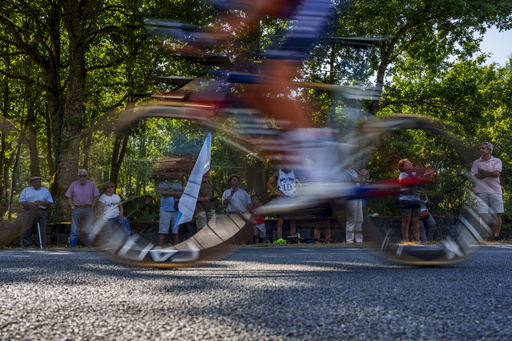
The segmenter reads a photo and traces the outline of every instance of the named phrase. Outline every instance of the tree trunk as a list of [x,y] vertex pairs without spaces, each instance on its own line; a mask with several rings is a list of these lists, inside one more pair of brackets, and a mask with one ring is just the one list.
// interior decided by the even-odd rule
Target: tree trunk
[[[59,146],[61,158],[56,160],[55,169],[55,184],[54,191],[59,200],[65,201],[65,193],[68,187],[76,178],[78,171],[80,152],[80,137],[82,125],[82,115],[85,110],[84,104],[85,94],[85,60],[83,50],[80,46],[72,47],[69,80],[68,87],[65,100],[63,126],[61,132],[61,146]],[[60,209],[63,208],[61,204]]]
[[37,146],[37,138],[35,132],[30,128],[27,129],[31,129],[30,130],[27,137],[27,141],[30,157],[30,176],[41,176],[40,168],[38,151]]
[[[127,146],[129,139],[129,133],[130,132],[126,131],[117,135],[116,136],[112,156],[111,163],[109,180],[119,186],[118,182],[119,174],[120,169],[123,162]],[[128,96],[129,100],[125,108],[126,111],[133,110],[136,102],[132,100],[130,100],[131,96]]]
[[[395,38],[388,43],[382,44],[380,53],[381,57],[381,62],[377,71],[376,85],[380,90],[380,96],[382,93],[386,73],[387,67],[388,69],[390,63],[390,59],[396,45],[397,39]],[[375,115],[380,109],[380,99],[372,100],[370,104],[369,109],[370,114]]]
[[[6,132],[2,132],[1,135],[0,165],[0,217],[3,217],[4,209],[4,191],[7,187],[5,185],[6,179],[3,175],[4,163],[6,152]],[[5,82],[3,88],[3,100],[2,117],[7,118],[8,114],[9,102],[9,81],[7,77],[4,77]],[[10,59],[7,55],[5,58],[6,72],[9,72]]]
[[[64,220],[61,202],[62,190],[62,186],[59,186],[57,175],[61,167],[62,157],[62,137],[61,135],[64,123],[64,118],[62,94],[60,75],[61,41],[61,37],[60,26],[61,22],[59,5],[53,3],[50,11],[48,24],[49,26],[49,37],[51,49],[48,58],[48,64],[45,70],[45,78],[47,109],[47,131],[48,136],[47,145],[47,153],[48,163],[50,167],[49,173],[51,178],[50,183],[50,190],[54,201],[53,210],[53,220],[58,222]],[[52,152],[53,148],[53,163],[51,158]],[[48,133],[51,130],[51,138]]]
[[16,146],[15,161],[12,170],[10,193],[8,212],[8,220],[11,220],[12,216],[13,201],[15,184],[16,184],[16,172],[18,167],[21,149],[25,136],[26,126],[22,127],[19,138],[17,148]]
[[92,137],[90,132],[85,136],[83,138],[84,141],[83,146],[83,154],[84,156],[82,166],[79,168],[84,169],[90,169],[90,158],[89,156],[90,150],[92,143]]
[[[3,199],[6,204],[8,201],[9,195],[8,191],[9,185],[9,176],[10,160],[4,159],[4,163],[2,173],[3,171],[3,184],[4,190]],[[6,146],[4,150],[9,150],[11,145],[12,144],[10,144]]]
[[5,156],[6,144],[5,134],[2,134],[1,139],[0,161],[0,217],[3,217],[4,211],[4,202],[5,194],[4,196],[5,188],[6,188],[4,179],[3,174]]
[[49,178],[52,179],[54,175],[53,163],[52,156],[52,133],[51,120],[49,112],[47,107],[45,111],[45,121],[46,143],[46,159],[47,161]]
[[[65,193],[68,187],[77,177],[80,155],[80,143],[82,127],[82,118],[85,111],[85,90],[86,80],[85,57],[86,45],[83,26],[87,24],[82,17],[86,13],[82,13],[79,2],[74,0],[64,4],[63,13],[63,17],[70,41],[69,54],[70,58],[69,67],[68,85],[65,98],[60,135],[60,146],[54,145],[54,151],[56,155],[54,185],[53,189],[58,200],[65,202]],[[61,202],[58,219],[63,219],[64,208]],[[57,147],[59,151],[60,158],[57,159]],[[66,207],[65,212],[70,209]]]
[[128,134],[117,136],[114,144],[114,148],[112,157],[110,175],[109,180],[117,185],[119,185],[117,182],[119,177],[119,173],[125,154],[129,137]]
[[[28,95],[26,101],[28,102],[27,111],[27,115],[26,132],[25,132],[27,144],[29,150],[30,162],[29,166],[30,172],[30,176],[39,176],[41,175],[40,171],[39,158],[37,147],[37,136],[35,132],[36,114],[35,109],[35,103],[39,97],[39,93],[37,91],[32,99],[28,98],[31,95]],[[26,83],[25,86],[27,89],[31,89],[30,84]],[[33,92],[29,90],[29,93]]]

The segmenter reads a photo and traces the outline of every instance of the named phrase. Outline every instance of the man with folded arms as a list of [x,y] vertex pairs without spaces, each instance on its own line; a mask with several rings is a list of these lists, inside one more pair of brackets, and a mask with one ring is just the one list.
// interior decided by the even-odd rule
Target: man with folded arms
[[[478,212],[480,216],[480,225],[487,224],[494,229],[494,241],[501,241],[501,214],[504,213],[504,208],[502,194],[502,190],[499,178],[502,170],[502,164],[501,160],[492,156],[493,147],[492,143],[484,142],[480,144],[479,150],[481,157],[473,162],[471,173],[475,180],[475,192],[477,199]],[[488,238],[488,231],[483,228],[484,238]],[[491,222],[492,217],[492,226],[490,226]]]

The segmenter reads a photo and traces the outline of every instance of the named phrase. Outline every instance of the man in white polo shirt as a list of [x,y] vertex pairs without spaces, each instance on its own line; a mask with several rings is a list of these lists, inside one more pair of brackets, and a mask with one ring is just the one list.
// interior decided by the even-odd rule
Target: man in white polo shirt
[[[494,230],[494,237],[495,241],[501,241],[500,232],[502,223],[500,214],[504,213],[504,208],[502,196],[502,190],[499,178],[502,170],[502,164],[501,160],[492,156],[493,147],[492,143],[484,142],[480,144],[480,153],[481,157],[473,162],[471,173],[475,180],[475,193],[477,197],[478,211],[480,218],[481,225],[490,223],[490,219],[492,216],[492,226]],[[484,238],[488,238],[488,233],[484,228]]]
[[38,233],[40,237],[40,248],[47,248],[46,239],[46,234],[47,216],[46,209],[54,203],[51,194],[47,189],[42,187],[41,181],[41,177],[35,176],[30,178],[29,182],[31,186],[26,188],[22,191],[19,199],[19,203],[23,208],[21,225],[22,227],[22,234],[20,244],[21,248],[28,248],[31,244],[31,238],[33,230],[38,229]]

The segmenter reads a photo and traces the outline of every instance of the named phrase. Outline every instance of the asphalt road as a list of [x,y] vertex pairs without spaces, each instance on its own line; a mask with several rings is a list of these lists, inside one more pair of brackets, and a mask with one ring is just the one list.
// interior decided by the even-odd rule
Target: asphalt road
[[482,253],[463,263],[442,267],[418,268],[390,263],[359,247],[337,246],[241,248],[224,260],[209,263],[202,267],[162,270],[131,267],[119,264],[92,250],[58,250],[42,251],[0,250],[0,340],[122,340],[126,339],[163,340],[341,340],[349,339],[394,340],[445,340],[512,339],[512,245],[485,246]]

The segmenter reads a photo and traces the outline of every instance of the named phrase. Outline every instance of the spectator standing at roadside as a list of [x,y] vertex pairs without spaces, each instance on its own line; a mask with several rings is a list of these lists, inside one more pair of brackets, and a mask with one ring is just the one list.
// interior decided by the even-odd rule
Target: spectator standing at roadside
[[421,209],[419,221],[420,231],[420,238],[422,242],[433,241],[434,237],[434,233],[436,228],[436,223],[434,219],[427,208],[428,198],[424,193],[420,197],[420,201]]
[[78,174],[79,179],[70,185],[65,195],[72,211],[69,247],[73,248],[77,246],[78,237],[81,223],[82,223],[83,231],[86,237],[84,245],[87,247],[91,247],[91,231],[94,214],[94,208],[99,198],[100,194],[94,182],[90,180],[87,180],[87,172],[85,169],[81,169]]
[[161,198],[159,221],[159,246],[163,246],[166,236],[169,232],[169,229],[171,229],[173,244],[175,245],[179,243],[178,234],[179,230],[179,226],[175,226],[176,224],[178,213],[178,199],[182,196],[183,188],[177,181],[169,185],[168,181],[164,181],[159,184],[159,190]]
[[47,214],[46,209],[53,204],[53,199],[48,189],[42,187],[41,182],[41,177],[35,176],[30,178],[29,182],[31,186],[23,189],[19,199],[19,204],[23,207],[21,223],[22,231],[20,246],[23,248],[28,248],[31,244],[32,233],[34,229],[38,229],[38,233],[40,237],[40,245],[43,249],[47,247],[46,240],[46,236]]
[[330,244],[331,242],[331,232],[330,215],[332,215],[332,210],[328,208],[326,216],[319,216],[315,217],[315,224],[314,237],[317,242],[320,242],[322,230],[324,231],[324,244]]
[[501,219],[501,214],[504,213],[504,209],[500,179],[500,175],[502,170],[502,164],[501,160],[492,156],[493,147],[492,143],[484,142],[480,144],[479,150],[481,157],[473,162],[471,173],[475,180],[475,193],[477,197],[478,212],[480,216],[480,221],[484,234],[484,238],[489,238],[487,230],[483,228],[484,223],[490,226],[492,218],[492,226],[494,233],[494,241],[502,241],[500,236],[502,220]]
[[195,210],[195,214],[194,214],[198,231],[208,224],[212,223],[215,219],[215,211],[214,202],[216,198],[214,192],[213,185],[209,183],[210,171],[208,171],[202,175],[202,182],[200,188]]
[[401,230],[405,242],[409,242],[409,224],[412,223],[413,234],[415,241],[420,242],[419,218],[421,214],[421,206],[419,192],[418,194],[419,188],[418,183],[410,185],[406,183],[410,181],[414,182],[417,179],[423,177],[428,177],[434,173],[436,169],[430,168],[423,171],[423,175],[417,173],[413,167],[413,164],[407,159],[403,159],[398,162],[398,167],[400,171],[399,182],[405,185],[401,190],[405,193],[399,195],[399,206],[402,220],[401,223]]
[[240,176],[237,174],[233,174],[228,177],[227,183],[230,188],[223,193],[222,200],[222,205],[227,206],[227,213],[231,213],[238,212],[244,213],[248,211],[248,205],[252,202],[249,196],[245,190],[240,188],[239,187],[241,180]]
[[261,239],[264,244],[266,241],[266,233],[265,220],[262,215],[257,212],[258,208],[262,206],[259,196],[255,194],[251,198],[251,203],[248,207],[252,215],[252,220],[254,236],[254,240],[255,244],[259,244]]
[[[287,198],[296,197],[296,185],[297,181],[293,170],[287,166],[285,166],[281,169],[280,169],[274,173],[267,183],[267,187],[275,194],[282,197]],[[277,239],[282,239],[282,227],[284,223],[284,218],[279,218],[277,222]],[[296,223],[295,219],[289,219],[290,227],[290,235],[296,235]],[[273,184],[277,181],[277,190],[275,189]]]
[[[353,243],[355,239],[355,243],[363,243],[363,234],[362,225],[364,221],[363,212],[363,203],[362,199],[347,200],[346,236],[346,243]],[[365,180],[366,175],[368,175],[369,171],[365,169],[360,170],[359,172],[353,169],[354,165],[352,160],[347,168],[349,178],[353,182],[355,186],[359,187],[361,182]]]
[[103,192],[105,193],[100,196],[97,205],[100,218],[104,220],[105,224],[111,229],[116,225],[122,226],[126,235],[130,238],[132,234],[130,224],[128,220],[124,215],[123,207],[121,203],[121,199],[115,192],[115,184],[112,182],[107,182],[103,184]]

